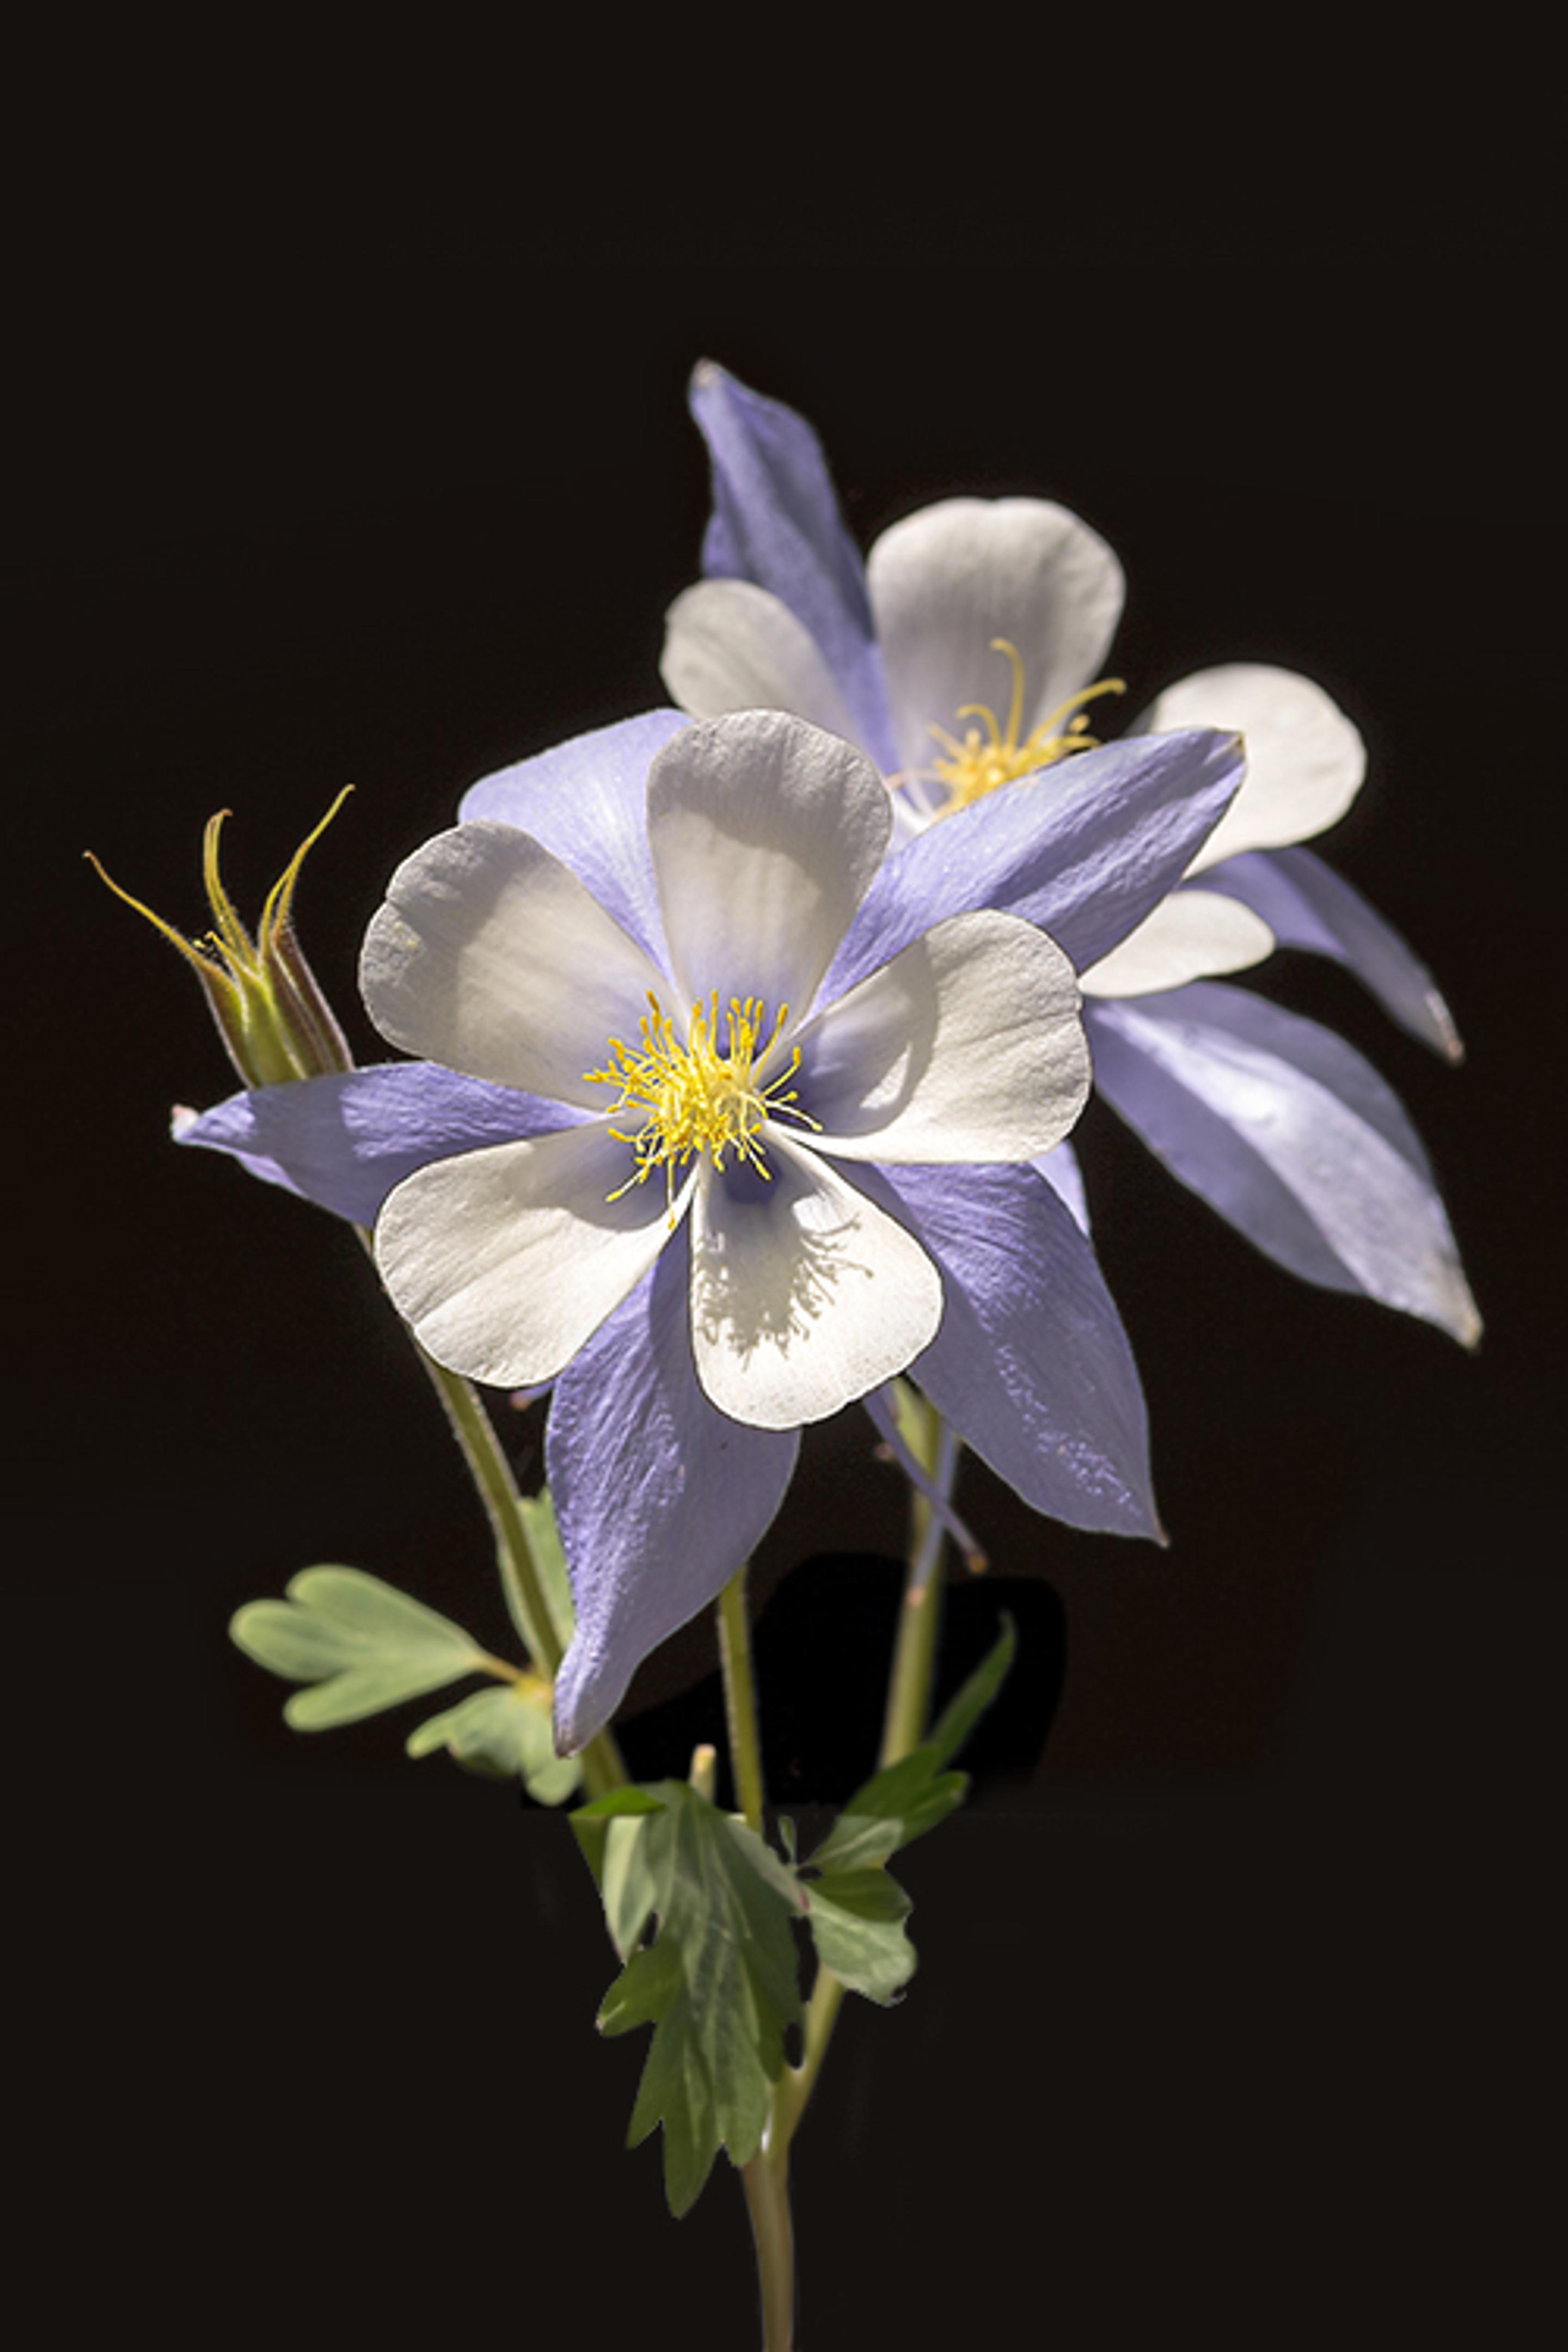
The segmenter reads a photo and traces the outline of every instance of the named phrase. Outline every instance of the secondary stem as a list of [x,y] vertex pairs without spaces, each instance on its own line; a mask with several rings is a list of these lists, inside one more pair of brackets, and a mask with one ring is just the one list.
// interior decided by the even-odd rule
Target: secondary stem
[[[884,1769],[919,1746],[926,1728],[941,1614],[941,1583],[938,1572],[943,1538],[942,1526],[924,1496],[916,1493],[912,1501],[910,1562],[900,1614],[879,1762]],[[927,1399],[911,1391],[912,1402],[904,1433],[912,1454],[946,1496],[956,1466],[959,1441]]]
[[719,1637],[732,1772],[740,1807],[748,1827],[760,1834],[765,1801],[746,1596],[747,1566],[744,1562],[721,1592],[718,1603]]
[[[890,1676],[879,1767],[896,1763],[921,1743],[928,1722],[940,1614],[940,1584],[937,1574],[943,1538],[942,1526],[924,1496],[917,1492],[912,1502],[909,1566]],[[784,2076],[773,2096],[773,2147],[781,2161],[808,2102],[836,2027],[846,1988],[820,1965],[805,2014],[802,2063]],[[927,1399],[911,1391],[911,1404],[904,1427],[905,1441],[944,1497],[950,1494],[961,1442]]]

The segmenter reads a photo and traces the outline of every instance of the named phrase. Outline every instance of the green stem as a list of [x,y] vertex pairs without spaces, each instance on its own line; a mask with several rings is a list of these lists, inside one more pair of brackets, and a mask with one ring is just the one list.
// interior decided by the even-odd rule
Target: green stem
[[[943,1531],[926,1497],[916,1491],[911,1508],[910,1559],[897,1631],[879,1762],[884,1769],[920,1746],[927,1727],[941,1614],[941,1582],[939,1573]],[[951,1479],[958,1443],[929,1400],[911,1391],[903,1433],[910,1451],[929,1476]]]
[[489,1520],[500,1569],[529,1649],[543,1672],[553,1681],[564,1654],[535,1567],[513,1477],[484,1406],[469,1381],[440,1366],[416,1340],[416,1354],[444,1409]]
[[788,2190],[787,2145],[763,2150],[741,2169],[754,2239],[762,2296],[763,2326],[763,2352],[794,2352],[794,2269],[793,2239]]
[[[912,1503],[909,1567],[889,1684],[880,1759],[882,1769],[898,1761],[921,1743],[929,1716],[940,1612],[939,1564],[944,1531],[926,1498],[917,1491]],[[774,2093],[770,2145],[774,2160],[783,2162],[820,2072],[843,2002],[845,1986],[820,1965],[805,2014],[802,2063],[786,2071]],[[928,1400],[910,1390],[901,1422],[905,1442],[944,1496],[950,1487],[960,1443]]]
[[721,1654],[732,1773],[739,1804],[748,1827],[760,1834],[765,1801],[746,1596],[747,1566],[744,1562],[721,1592],[717,1605]]
[[[767,2134],[758,2153],[741,2168],[754,2240],[763,2317],[763,2352],[792,2352],[794,2287],[793,2238],[788,2191],[788,2131],[778,2127],[792,2097],[792,2077],[787,2070],[774,2089]],[[747,1565],[743,1563],[719,1595],[717,1619],[731,1769],[739,1805],[749,1829],[761,1835],[765,1800],[746,1594]]]
[[[470,1382],[443,1367],[415,1339],[415,1351],[442,1405],[489,1518],[506,1593],[536,1663],[553,1682],[564,1654],[535,1564],[511,1468],[477,1391]],[[628,1776],[612,1733],[600,1732],[583,1751],[584,1780],[591,1797],[597,1797],[626,1783]],[[360,1240],[374,1260],[371,1234],[361,1227]]]
[[830,2042],[846,1990],[841,1981],[819,1965],[805,2020],[802,2063],[786,2071],[776,2089],[771,2131],[773,2143],[782,2151],[787,2150],[808,2101]]

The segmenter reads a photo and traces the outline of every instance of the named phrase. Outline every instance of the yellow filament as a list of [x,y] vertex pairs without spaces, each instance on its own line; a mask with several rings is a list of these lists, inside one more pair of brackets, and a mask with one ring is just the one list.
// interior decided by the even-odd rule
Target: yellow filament
[[723,1052],[720,1050],[719,992],[713,991],[708,1009],[693,1004],[685,1043],[679,1040],[673,1022],[650,990],[649,1013],[640,1019],[637,1046],[611,1036],[607,1067],[584,1073],[586,1079],[619,1089],[613,1113],[646,1113],[640,1128],[609,1130],[633,1149],[634,1173],[609,1199],[617,1200],[662,1165],[666,1172],[668,1200],[672,1206],[677,1175],[694,1156],[704,1152],[721,1171],[727,1151],[772,1181],[757,1136],[766,1120],[781,1114],[814,1125],[797,1108],[790,1083],[801,1062],[797,1047],[779,1075],[763,1086],[761,1072],[776,1047],[788,1017],[788,1005],[782,1006],[763,1044],[765,1009],[762,999],[730,999]]
[[1012,689],[1005,732],[989,706],[974,703],[961,706],[956,717],[982,719],[986,729],[968,728],[962,740],[934,724],[929,730],[945,755],[933,762],[934,772],[947,789],[943,815],[991,793],[1002,785],[1077,751],[1096,747],[1098,740],[1088,732],[1088,719],[1080,706],[1102,695],[1125,691],[1123,680],[1105,677],[1064,699],[1020,741],[1019,734],[1024,701],[1024,664],[1016,647],[1008,639],[995,638],[990,647],[1006,656],[1012,669]]

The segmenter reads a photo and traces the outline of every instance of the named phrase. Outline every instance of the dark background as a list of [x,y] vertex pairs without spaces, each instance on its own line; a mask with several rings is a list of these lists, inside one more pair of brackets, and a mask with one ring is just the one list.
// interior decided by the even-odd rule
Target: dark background
[[[1030,1516],[971,1465],[961,1496],[996,1566],[951,1601],[950,1673],[977,1655],[1005,1603],[1026,1636],[1007,1702],[974,1751],[974,1806],[905,1858],[921,1969],[897,2013],[850,2001],[795,2165],[806,2345],[1137,2341],[1176,2323],[1237,2344],[1375,2340],[1522,2341],[1548,2033],[1548,1772],[1564,1634],[1556,1531],[1562,1131],[1546,973],[1560,940],[1561,763],[1542,731],[1562,628],[1548,614],[1540,504],[1548,449],[1536,284],[1478,241],[1450,252],[1140,260],[1119,266],[647,266],[432,263],[413,240],[363,253],[276,243],[259,217],[215,271],[196,233],[176,268],[128,239],[46,305],[18,470],[11,891],[16,1403],[5,1423],[19,1685],[39,1706],[13,1770],[31,1892],[22,1923],[53,2116],[35,2143],[63,2322],[155,2307],[164,2342],[209,2342],[213,2294],[293,2340],[414,2341],[468,2326],[593,2347],[629,2340],[650,2310],[694,2352],[752,2342],[750,2249],[727,2167],[679,2228],[663,2214],[657,2147],[620,2150],[645,2038],[599,2044],[591,2021],[614,1962],[564,1824],[401,1744],[418,1710],[313,1739],[281,1727],[282,1689],[226,1643],[227,1615],[314,1559],[366,1566],[504,1642],[484,1535],[445,1431],[352,1238],[326,1218],[165,1139],[167,1107],[229,1092],[229,1072],[182,966],[80,864],[83,848],[178,926],[198,927],[201,824],[227,805],[226,874],[247,911],[344,781],[359,789],[306,868],[301,931],[364,1059],[375,1051],[352,988],[357,940],[389,871],[489,768],[656,700],[662,610],[696,572],[707,485],[683,384],[703,352],[814,420],[860,537],[952,490],[1055,494],[1106,533],[1130,573],[1117,664],[1137,704],[1184,670],[1233,657],[1283,661],[1322,680],[1368,739],[1368,784],[1323,848],[1434,963],[1470,1051],[1456,1074],[1392,1028],[1346,976],[1282,953],[1257,984],[1350,1036],[1394,1083],[1431,1147],[1489,1330],[1478,1355],[1365,1301],[1310,1290],[1256,1256],[1094,1106],[1079,1134],[1102,1257],[1143,1368],[1169,1552],[1070,1534]],[[797,1806],[842,1795],[868,1765],[902,1528],[899,1488],[855,1413],[820,1433],[760,1568],[759,1661],[773,1793]],[[638,1774],[675,1773],[721,1722],[710,1643],[696,1630],[639,1679],[624,1741]],[[526,1470],[538,1428],[508,1422]]]

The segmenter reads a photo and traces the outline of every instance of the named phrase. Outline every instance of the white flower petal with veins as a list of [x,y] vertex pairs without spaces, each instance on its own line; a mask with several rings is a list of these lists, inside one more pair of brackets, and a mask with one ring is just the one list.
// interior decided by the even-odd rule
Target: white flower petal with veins
[[791,712],[852,740],[856,730],[846,702],[823,655],[804,625],[771,593],[746,581],[703,581],[680,594],[668,611],[661,672],[669,692],[681,708],[700,719],[752,709],[775,709]]
[[1262,919],[1238,901],[1211,890],[1182,887],[1166,898],[1117,947],[1081,973],[1083,993],[1095,998],[1129,997],[1171,990],[1194,980],[1253,965],[1273,952],[1274,935]]
[[942,1279],[913,1235],[812,1153],[770,1125],[764,1131],[772,1182],[749,1174],[721,1177],[704,1162],[692,1209],[691,1334],[698,1376],[705,1393],[719,1409],[752,1426],[783,1430],[823,1419],[905,1369],[935,1336],[942,1312]]
[[772,1017],[785,1004],[801,1021],[879,863],[893,824],[889,795],[874,765],[850,743],[782,713],[756,711],[695,724],[674,738],[655,760],[648,779],[648,829],[672,967],[683,1011],[718,992],[721,1010],[732,996],[761,998]]
[[816,1130],[807,1139],[813,1151],[890,1163],[1022,1161],[1047,1150],[1068,1132],[1087,1099],[1091,1074],[1070,961],[1045,934],[1017,917],[978,911],[940,923],[816,1018],[799,1036]]
[[488,819],[459,826],[432,839],[398,868],[365,937],[359,977],[367,1009],[383,1035],[406,1051],[474,1076],[585,1108],[603,1108],[604,1091],[585,1082],[584,1073],[601,1065],[608,1035],[634,1031],[649,991],[664,977],[564,865],[526,834]]
[[430,1164],[393,1189],[375,1227],[375,1255],[389,1293],[422,1344],[438,1362],[470,1378],[510,1388],[552,1380],[653,1265],[689,1199],[689,1181],[669,1210],[663,1183],[651,1180],[625,1191],[631,1156],[605,1123],[595,1121],[529,1141],[500,1145]]
[[1140,724],[1139,732],[1162,733],[1217,725],[1241,732],[1247,744],[1247,774],[1240,792],[1188,869],[1195,874],[1243,851],[1292,845],[1322,832],[1347,811],[1360,788],[1365,771],[1365,750],[1359,731],[1321,688],[1298,673],[1268,665],[1232,664],[1193,674],[1163,691]]
[[954,499],[922,509],[881,534],[868,551],[866,583],[883,652],[900,756],[908,769],[928,768],[935,753],[930,726],[963,732],[955,714],[963,704],[984,703],[1005,714],[1008,673],[992,641],[1003,637],[1016,646],[1023,662],[1027,696],[1021,737],[1097,676],[1121,616],[1124,590],[1122,568],[1105,541],[1068,510],[1049,501],[1013,497],[1000,499]]

